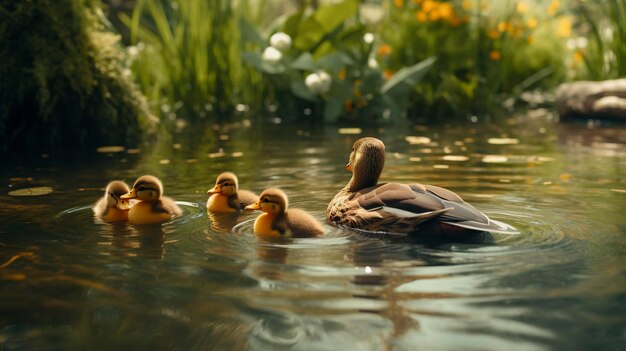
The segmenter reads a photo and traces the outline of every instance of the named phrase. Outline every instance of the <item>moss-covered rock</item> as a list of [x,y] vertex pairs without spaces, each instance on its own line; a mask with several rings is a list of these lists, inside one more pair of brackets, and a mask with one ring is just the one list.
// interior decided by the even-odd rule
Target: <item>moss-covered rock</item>
[[154,129],[156,119],[150,114],[145,99],[130,79],[130,72],[123,67],[124,54],[118,43],[118,35],[105,31],[98,1],[90,0],[34,0],[26,1],[0,0],[0,150],[7,152],[50,153],[72,150],[94,150],[96,146],[112,144],[137,144],[144,130]]

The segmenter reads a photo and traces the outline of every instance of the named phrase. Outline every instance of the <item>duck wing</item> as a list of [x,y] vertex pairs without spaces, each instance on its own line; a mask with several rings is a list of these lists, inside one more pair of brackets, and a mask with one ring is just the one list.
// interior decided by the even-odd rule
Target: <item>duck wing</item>
[[435,218],[439,222],[466,229],[480,231],[486,231],[511,234],[519,232],[511,226],[501,222],[491,220],[483,213],[464,201],[455,193],[447,189],[431,185],[413,184],[409,185],[397,183],[387,183],[368,188],[354,194],[353,199],[357,201],[361,207],[369,212],[379,212],[383,218],[395,218],[404,222],[410,221],[414,226]]
[[259,199],[258,195],[250,191],[244,190],[238,190],[237,193],[238,200],[241,205],[241,209],[245,208],[245,207],[254,203]]
[[180,208],[175,202],[175,201],[168,197],[162,197],[159,201],[155,201],[152,206],[152,211],[155,213],[161,213],[170,214],[176,216],[182,215],[182,211]]
[[491,219],[468,203],[462,200],[460,196],[453,192],[447,189],[432,185],[423,185],[427,192],[442,199],[444,206],[448,207],[453,206],[454,210],[447,213],[440,218],[441,222],[461,228],[478,231],[486,231],[495,233],[512,234],[519,234],[520,232],[512,226],[502,222]]

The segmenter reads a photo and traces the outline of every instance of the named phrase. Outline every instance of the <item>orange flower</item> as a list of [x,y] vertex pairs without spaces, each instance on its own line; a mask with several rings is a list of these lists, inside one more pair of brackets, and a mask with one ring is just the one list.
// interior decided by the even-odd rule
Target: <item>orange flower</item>
[[404,0],[394,0],[394,5],[398,8],[400,8],[404,6]]
[[379,47],[378,52],[379,56],[387,56],[391,54],[392,50],[391,46],[387,45],[388,44],[384,44]]
[[537,27],[538,23],[537,19],[533,18],[529,18],[527,21],[527,25],[529,29],[533,29]]
[[500,32],[496,30],[490,30],[489,32],[488,30],[487,36],[493,40],[495,40],[499,38],[500,36]]
[[438,10],[436,8],[435,10],[430,12],[429,16],[431,21],[436,21],[440,19],[440,14]]
[[435,9],[435,8],[437,5],[438,4],[434,1],[429,0],[425,0],[422,5],[422,11],[428,13]]
[[419,22],[423,22],[422,23],[427,21],[427,14],[422,11],[420,11],[416,13],[416,18]]
[[582,51],[580,50],[576,50],[573,55],[573,62],[575,63],[579,63],[583,61],[584,59],[584,55]]
[[438,11],[440,16],[443,20],[447,20],[451,19],[454,14],[454,10],[451,3],[441,3],[438,8]]
[[393,77],[394,73],[393,71],[389,70],[385,70],[383,73],[383,75],[385,79],[389,79]]
[[339,80],[344,80],[346,78],[347,72],[345,68],[343,68],[339,70],[338,75]]
[[507,31],[510,26],[511,25],[507,22],[502,21],[497,24],[497,29],[498,31],[503,33]]
[[458,27],[462,24],[462,20],[458,17],[457,16],[453,16],[449,21],[452,26],[454,27]]
[[560,1],[558,0],[552,0],[547,9],[547,13],[551,16],[555,15],[558,10],[560,6]]
[[516,8],[517,12],[522,13],[526,13],[528,10],[528,4],[522,1],[521,1],[516,4]]
[[501,60],[501,54],[500,52],[496,50],[492,50],[489,54],[489,58],[494,61],[498,61]]
[[572,22],[571,18],[567,17],[562,17],[558,19],[557,30],[557,35],[564,38],[571,36],[572,28]]
[[528,44],[532,44],[534,41],[534,37],[532,36],[528,36],[527,41]]
[[462,3],[462,7],[467,10],[471,9],[473,6],[473,4],[471,0],[463,0]]
[[351,112],[352,108],[352,103],[350,99],[346,99],[344,102],[344,108],[347,113]]

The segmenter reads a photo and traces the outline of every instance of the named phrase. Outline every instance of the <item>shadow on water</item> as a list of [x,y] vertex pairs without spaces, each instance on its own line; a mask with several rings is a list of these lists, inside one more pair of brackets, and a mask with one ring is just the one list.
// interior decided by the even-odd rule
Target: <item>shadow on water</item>
[[[205,211],[206,192],[221,171],[232,170],[238,175],[241,187],[257,192],[269,187],[282,187],[290,197],[290,206],[304,209],[323,222],[328,201],[349,179],[343,168],[353,142],[359,135],[338,134],[336,129],[301,130],[297,127],[265,125],[254,129],[242,122],[195,132],[191,142],[179,133],[150,148],[103,155],[86,162],[64,165],[50,160],[0,169],[3,190],[0,194],[0,285],[0,349],[108,349],[359,350],[477,350],[612,349],[624,344],[626,277],[624,227],[626,141],[620,128],[586,131],[589,125],[573,130],[536,118],[506,121],[507,126],[470,124],[442,126],[413,125],[403,129],[377,128],[366,132],[386,141],[387,162],[381,180],[435,184],[451,189],[492,218],[518,227],[522,235],[478,234],[468,237],[394,237],[325,226],[325,236],[311,239],[265,240],[253,235],[254,213],[215,215]],[[166,195],[176,199],[184,215],[162,225],[148,226],[99,223],[90,211],[109,179],[132,181],[145,172],[162,178]],[[37,196],[10,195],[15,189],[50,188]]]

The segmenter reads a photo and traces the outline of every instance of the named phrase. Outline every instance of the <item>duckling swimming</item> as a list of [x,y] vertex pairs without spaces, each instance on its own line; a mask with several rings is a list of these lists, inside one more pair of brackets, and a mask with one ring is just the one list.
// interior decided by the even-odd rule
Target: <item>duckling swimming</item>
[[107,222],[120,222],[128,220],[128,213],[131,206],[127,200],[119,198],[130,190],[127,184],[122,181],[116,180],[117,181],[112,181],[107,184],[104,195],[92,208],[95,216]]
[[238,190],[238,179],[236,175],[230,172],[225,172],[220,174],[217,178],[215,186],[206,193],[210,196],[206,204],[208,211],[215,212],[236,212],[242,210],[247,206],[254,203],[259,198],[258,195],[246,190]]
[[297,209],[288,209],[288,199],[286,195],[282,190],[275,188],[270,188],[263,191],[258,201],[253,204],[246,207],[245,210],[260,210],[265,212],[255,219],[254,228],[254,233],[258,235],[269,237],[311,237],[323,235],[324,231],[322,225],[312,216],[303,210]]
[[161,182],[157,177],[149,175],[145,175],[138,178],[135,182],[132,189],[127,193],[121,196],[122,199],[136,199],[140,201],[132,206],[128,214],[128,219],[131,224],[154,224],[166,222],[173,217],[181,215],[182,211],[176,203],[171,198],[163,196],[163,187]]
[[352,177],[348,183],[330,202],[327,209],[327,222],[331,224],[370,231],[406,234],[419,233],[464,234],[484,231],[511,234],[520,234],[515,228],[507,224],[490,219],[481,212],[462,200],[455,192],[434,185],[389,183],[377,184],[385,162],[385,147],[382,141],[371,137],[366,137],[355,141],[346,169],[352,172]]

